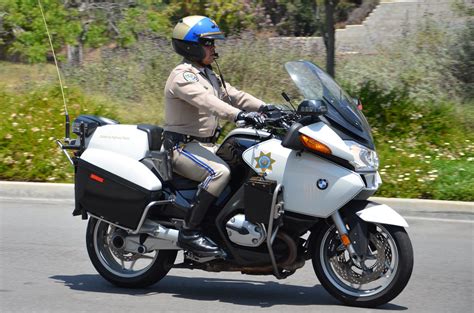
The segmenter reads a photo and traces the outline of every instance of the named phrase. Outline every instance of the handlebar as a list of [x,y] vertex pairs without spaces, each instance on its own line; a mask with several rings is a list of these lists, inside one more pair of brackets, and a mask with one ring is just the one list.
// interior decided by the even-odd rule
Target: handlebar
[[243,120],[239,120],[235,122],[237,127],[253,127],[257,129],[263,128],[278,129],[288,130],[294,122],[299,121],[300,117],[295,111],[289,110],[284,110],[278,109],[272,111],[261,114],[263,119],[263,123],[259,125],[254,125],[254,123],[249,123]]

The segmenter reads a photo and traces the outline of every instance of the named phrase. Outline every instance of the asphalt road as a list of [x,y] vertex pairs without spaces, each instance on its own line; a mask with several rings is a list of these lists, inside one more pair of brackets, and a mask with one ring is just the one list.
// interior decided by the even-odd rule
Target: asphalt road
[[317,281],[310,263],[289,278],[279,281],[271,276],[252,276],[233,273],[209,273],[201,271],[171,270],[168,276],[159,283],[147,289],[141,290],[119,289],[109,284],[98,275],[89,261],[85,247],[85,232],[86,222],[71,216],[73,202],[65,200],[36,201],[7,199],[3,198],[0,203],[0,312],[165,312],[240,312],[244,311],[287,312],[294,309],[299,312],[372,312],[380,310],[389,311],[424,312],[473,312],[474,251],[473,247],[474,222],[472,213],[457,213],[449,211],[407,213],[413,217],[407,219],[410,225],[408,231],[413,243],[415,254],[415,265],[413,275],[406,289],[392,302],[377,309],[365,309],[345,307],[330,296]]

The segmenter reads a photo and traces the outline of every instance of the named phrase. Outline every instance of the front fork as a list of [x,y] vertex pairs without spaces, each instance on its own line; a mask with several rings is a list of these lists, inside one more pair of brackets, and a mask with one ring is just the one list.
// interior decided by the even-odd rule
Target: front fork
[[358,254],[357,254],[355,249],[349,237],[349,232],[338,210],[331,215],[331,217],[338,231],[341,240],[347,251],[348,251],[351,258],[354,262],[355,264],[360,265],[362,262],[362,260]]

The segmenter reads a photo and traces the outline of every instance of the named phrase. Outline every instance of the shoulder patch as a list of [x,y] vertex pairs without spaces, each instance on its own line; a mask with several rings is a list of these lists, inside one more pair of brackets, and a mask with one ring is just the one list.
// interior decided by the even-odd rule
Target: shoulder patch
[[195,74],[191,72],[184,72],[183,75],[184,79],[189,82],[198,82],[199,80],[196,74]]

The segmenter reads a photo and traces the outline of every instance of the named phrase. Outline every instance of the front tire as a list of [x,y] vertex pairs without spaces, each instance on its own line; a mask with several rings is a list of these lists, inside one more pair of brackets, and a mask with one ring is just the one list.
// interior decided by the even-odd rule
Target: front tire
[[87,250],[91,261],[93,265],[100,275],[108,281],[117,286],[127,288],[143,288],[156,283],[164,277],[172,267],[176,258],[177,251],[173,250],[152,251],[148,253],[132,253],[117,249],[111,244],[112,234],[118,230],[115,227],[109,224],[91,217],[88,223],[86,237]]
[[348,305],[362,307],[376,307],[391,301],[404,289],[410,278],[413,267],[413,251],[411,243],[405,229],[397,226],[368,223],[369,229],[369,246],[370,256],[364,261],[362,266],[353,262],[342,244],[334,224],[325,224],[317,236],[313,245],[312,257],[313,267],[318,279],[328,292],[342,302]]

